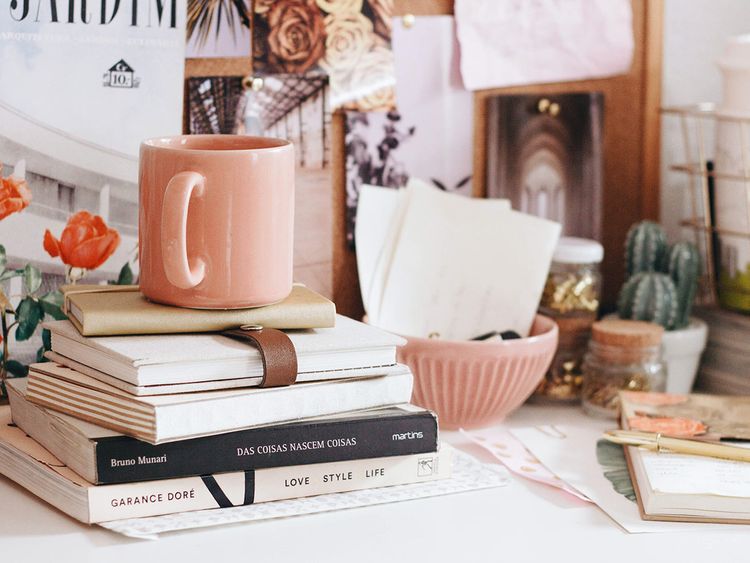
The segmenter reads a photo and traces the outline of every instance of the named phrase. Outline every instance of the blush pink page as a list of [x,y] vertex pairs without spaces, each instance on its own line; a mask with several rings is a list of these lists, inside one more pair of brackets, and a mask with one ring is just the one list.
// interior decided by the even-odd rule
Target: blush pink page
[[632,10],[629,0],[455,0],[455,15],[461,52],[460,65],[465,88],[472,90],[528,84],[561,82],[611,76],[627,72],[632,62],[634,43],[632,31]]
[[506,430],[494,428],[485,430],[460,431],[464,436],[490,453],[511,471],[519,476],[545,484],[562,490],[586,502],[591,502],[590,499],[563,481],[551,472],[532,454],[528,451],[522,443]]

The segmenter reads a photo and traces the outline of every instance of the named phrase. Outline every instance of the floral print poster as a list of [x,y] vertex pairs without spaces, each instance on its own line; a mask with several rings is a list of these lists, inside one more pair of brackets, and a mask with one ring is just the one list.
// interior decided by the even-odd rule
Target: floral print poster
[[394,0],[256,0],[254,4],[253,51],[255,71],[265,74],[304,73],[329,75],[331,107],[367,111],[392,109],[395,104],[395,66],[391,43],[391,16]]

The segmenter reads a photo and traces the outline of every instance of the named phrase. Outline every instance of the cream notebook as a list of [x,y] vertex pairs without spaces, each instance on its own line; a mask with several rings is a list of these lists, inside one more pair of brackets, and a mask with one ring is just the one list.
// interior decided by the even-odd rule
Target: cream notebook
[[[55,321],[43,324],[51,331],[52,350],[56,355],[53,359],[111,384],[113,378],[129,384],[124,390],[138,394],[150,394],[147,390],[135,388],[175,385],[192,385],[192,388],[173,389],[178,392],[232,387],[236,385],[251,386],[259,384],[262,378],[263,368],[259,352],[247,343],[217,334],[185,334],[83,337],[69,321]],[[396,347],[405,343],[402,338],[366,324],[338,315],[335,328],[286,331],[293,343],[298,357],[298,382],[374,375],[383,372],[381,368],[396,365]]]

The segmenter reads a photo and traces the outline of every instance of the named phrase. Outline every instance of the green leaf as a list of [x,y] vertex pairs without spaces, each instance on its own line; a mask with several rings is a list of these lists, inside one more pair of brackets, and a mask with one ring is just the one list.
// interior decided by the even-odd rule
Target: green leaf
[[12,278],[17,277],[24,274],[24,270],[22,269],[19,270],[13,269],[9,270],[5,270],[0,276],[0,282],[8,280]]
[[56,320],[63,320],[67,318],[62,309],[64,298],[60,291],[54,290],[42,296],[39,301],[45,313],[51,316]]
[[42,337],[43,347],[45,351],[53,349],[51,347],[51,333],[49,329],[43,329],[42,332]]
[[3,245],[0,245],[0,273],[6,272],[5,271],[5,270],[7,266],[7,256],[5,248]]
[[61,291],[57,290],[53,290],[41,296],[39,300],[43,301],[62,307],[64,301],[64,297]]
[[134,278],[132,270],[129,263],[125,263],[121,269],[117,280],[114,285],[129,285],[133,284]]
[[9,360],[5,366],[8,373],[15,377],[25,377],[28,371],[27,367],[15,360]]
[[40,300],[41,307],[46,314],[51,316],[56,320],[64,320],[68,318],[61,308],[49,302]]
[[48,361],[48,360],[44,355],[46,351],[44,347],[44,345],[37,350],[36,357],[36,363],[40,363]]
[[28,340],[33,334],[39,323],[42,319],[44,315],[44,310],[39,302],[30,297],[26,297],[21,302],[18,307],[16,315],[19,323],[15,335],[17,340],[21,341]]
[[42,276],[40,270],[36,268],[29,264],[27,264],[24,270],[24,282],[28,293],[31,294],[35,293],[40,287],[42,282]]

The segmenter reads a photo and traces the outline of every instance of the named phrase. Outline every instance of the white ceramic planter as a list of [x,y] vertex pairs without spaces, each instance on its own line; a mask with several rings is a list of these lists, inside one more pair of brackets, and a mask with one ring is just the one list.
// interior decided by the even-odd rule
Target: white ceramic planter
[[708,329],[706,323],[699,319],[691,317],[688,327],[678,330],[664,332],[663,339],[663,357],[667,367],[667,375],[666,392],[671,393],[686,394],[691,391],[698,369],[701,357],[706,345]]

